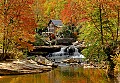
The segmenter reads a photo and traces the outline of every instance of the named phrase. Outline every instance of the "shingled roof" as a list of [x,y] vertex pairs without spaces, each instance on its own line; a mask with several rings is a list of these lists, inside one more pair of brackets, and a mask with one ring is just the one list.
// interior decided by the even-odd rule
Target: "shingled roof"
[[63,26],[62,21],[60,20],[52,20],[54,19],[50,20],[48,25],[52,22],[55,26],[59,27]]

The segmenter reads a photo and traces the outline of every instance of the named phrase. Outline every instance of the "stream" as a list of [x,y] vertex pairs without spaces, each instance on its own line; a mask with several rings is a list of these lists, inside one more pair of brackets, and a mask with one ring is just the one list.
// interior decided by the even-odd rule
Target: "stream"
[[71,65],[67,63],[63,63],[62,61],[65,61],[63,60],[73,58],[77,60],[77,62],[83,63],[84,59],[85,59],[84,55],[83,55],[79,53],[77,48],[73,46],[67,47],[66,45],[64,48],[63,46],[59,52],[51,53],[47,56],[48,59],[52,61],[58,65],[58,67],[48,72],[41,73],[35,74],[16,75],[0,76],[0,83],[120,83],[120,79],[119,82],[116,78],[110,79],[107,77],[106,72],[105,70],[94,68],[83,68],[80,64],[72,65]]
[[85,69],[81,67],[65,66],[61,66],[63,67],[59,67],[51,71],[45,73],[33,74],[20,75],[4,76],[0,76],[0,83],[120,83],[117,79],[108,79],[104,71],[100,69]]

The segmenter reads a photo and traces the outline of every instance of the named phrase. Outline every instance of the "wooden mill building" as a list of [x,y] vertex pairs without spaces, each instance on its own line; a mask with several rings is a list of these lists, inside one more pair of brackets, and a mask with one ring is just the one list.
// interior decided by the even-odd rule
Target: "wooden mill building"
[[47,29],[48,29],[48,32],[56,35],[57,34],[56,31],[58,29],[64,26],[63,25],[63,24],[61,20],[53,20],[53,19],[49,21]]

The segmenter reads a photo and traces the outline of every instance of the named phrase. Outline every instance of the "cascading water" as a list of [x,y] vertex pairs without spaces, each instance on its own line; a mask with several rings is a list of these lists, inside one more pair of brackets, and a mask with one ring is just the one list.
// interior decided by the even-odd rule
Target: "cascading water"
[[71,45],[72,46],[64,46],[60,48],[62,49],[58,52],[50,53],[47,57],[48,59],[56,63],[57,62],[58,63],[59,62],[60,63],[64,60],[73,58],[78,60],[81,61],[82,61],[83,58],[86,58],[81,54],[79,53],[77,48],[75,46]]
[[47,57],[48,59],[54,62],[61,62],[63,60],[68,58],[69,56],[66,51],[67,46],[64,46],[64,48],[63,46],[59,52],[50,53]]

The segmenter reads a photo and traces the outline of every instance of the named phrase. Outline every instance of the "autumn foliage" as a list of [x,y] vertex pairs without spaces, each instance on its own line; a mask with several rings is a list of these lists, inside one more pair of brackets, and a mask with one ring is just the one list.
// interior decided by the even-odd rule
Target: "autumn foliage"
[[[90,52],[89,52],[87,48],[87,52],[85,51],[91,58],[94,54],[93,53],[95,53],[96,49],[100,48],[97,52],[95,57],[99,55],[101,50],[103,51],[100,46],[105,46],[102,48],[106,48],[112,44],[113,43],[118,44],[116,43],[120,38],[118,32],[119,32],[120,14],[119,16],[120,8],[120,1],[118,0],[0,0],[0,46],[2,43],[3,49],[3,54],[9,53],[12,51],[19,51],[25,49],[29,50],[29,51],[33,49],[33,45],[31,43],[35,41],[34,36],[36,27],[37,28],[46,28],[47,24],[50,19],[60,19],[66,25],[70,25],[71,27],[74,23],[75,26],[79,26],[82,24],[83,33],[82,31],[81,34],[81,39],[82,39],[90,45],[93,45],[93,48],[90,48]],[[69,32],[74,34],[74,37],[78,37],[78,31],[73,30],[73,31]],[[69,31],[66,27],[64,31]],[[111,49],[114,50],[114,48]],[[103,55],[102,52],[101,55]],[[92,52],[91,56],[90,55]]]
[[79,1],[79,0],[76,1],[72,0],[67,0],[67,4],[64,5],[64,8],[61,12],[61,18],[63,22],[63,23],[68,24],[73,24],[77,25],[84,20],[88,19],[87,18],[85,15],[86,13],[85,4],[86,6],[86,1],[84,0]]
[[32,50],[33,48],[32,44],[28,43],[29,42],[34,42],[35,38],[34,40],[35,29],[37,26],[35,22],[34,13],[32,10],[31,6],[33,2],[33,0],[5,0],[0,2],[2,5],[0,7],[1,11],[0,9],[0,15],[1,17],[0,22],[1,20],[1,24],[0,28],[3,30],[1,30],[3,34],[3,41],[2,39],[3,45],[3,53],[5,53],[9,52],[13,50],[24,48],[29,49],[27,50]]

